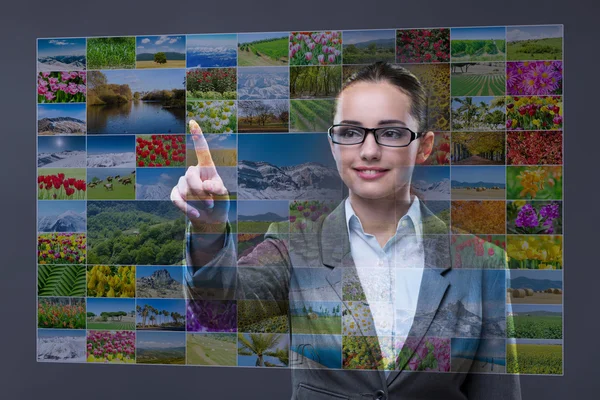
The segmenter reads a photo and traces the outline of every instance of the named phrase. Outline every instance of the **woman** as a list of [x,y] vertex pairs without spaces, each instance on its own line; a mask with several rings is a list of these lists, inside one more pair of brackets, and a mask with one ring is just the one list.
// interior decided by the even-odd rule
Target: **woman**
[[[223,299],[249,300],[282,305],[278,315],[288,315],[289,304],[337,300],[353,328],[355,321],[359,330],[344,333],[344,337],[355,335],[373,339],[358,342],[365,351],[360,371],[352,369],[351,355],[345,352],[344,369],[333,369],[315,364],[292,368],[293,399],[385,398],[458,399],[520,399],[518,376],[502,375],[490,376],[400,372],[404,369],[420,370],[418,360],[428,353],[425,337],[442,337],[449,345],[450,338],[467,336],[479,338],[485,318],[483,272],[484,265],[474,265],[468,275],[455,273],[450,264],[450,247],[447,226],[422,203],[410,187],[414,166],[425,162],[432,150],[434,134],[427,130],[427,98],[425,90],[415,76],[400,66],[377,62],[353,74],[344,84],[336,99],[334,122],[327,135],[340,177],[348,188],[348,197],[328,216],[319,220],[316,236],[307,232],[293,237],[300,243],[288,243],[284,224],[272,224],[264,240],[249,254],[238,260],[227,220],[228,204],[227,191],[212,162],[205,139],[195,121],[190,121],[199,165],[190,167],[171,192],[171,199],[190,219],[186,256],[186,296],[191,302],[200,300],[202,296],[196,289],[209,281],[220,288]],[[350,277],[358,279],[366,304],[365,317],[356,315],[345,300],[340,280]],[[303,267],[313,267],[314,276],[323,273],[329,286],[315,298],[315,293],[298,286],[297,271]],[[462,320],[463,315],[446,316],[457,299],[469,299],[475,306],[478,322]],[[383,357],[383,337],[406,337],[399,356]],[[394,317],[399,309],[408,310],[410,330],[404,330]],[[449,355],[435,358],[440,371],[450,371]],[[307,332],[289,323],[290,341],[294,343],[293,331]],[[423,233],[437,233],[433,240],[424,240]],[[225,274],[226,267],[235,267],[234,274]],[[314,334],[303,341],[317,340],[320,334]],[[262,316],[266,320],[274,315],[266,311]],[[470,285],[459,284],[467,276]],[[201,201],[191,205],[192,199]]]

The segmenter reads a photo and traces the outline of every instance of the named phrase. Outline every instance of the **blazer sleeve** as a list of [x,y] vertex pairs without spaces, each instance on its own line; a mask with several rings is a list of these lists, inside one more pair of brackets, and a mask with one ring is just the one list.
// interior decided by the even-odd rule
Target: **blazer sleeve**
[[[506,373],[480,372],[474,372],[473,368],[476,364],[474,362],[471,370],[467,375],[461,388],[469,400],[522,400],[520,377],[518,373],[509,373],[508,367]],[[493,285],[482,284],[482,303],[493,296],[486,292],[488,287],[497,288],[501,286],[506,305],[505,316],[512,310],[509,297],[506,288],[506,283],[510,281],[510,271],[508,267],[506,252],[501,248],[497,246],[493,249],[502,254],[502,258],[497,257],[504,261],[500,267],[504,266],[503,273],[497,273],[503,270],[497,266],[493,269],[484,268],[482,271],[482,283],[485,282],[486,277],[500,279],[495,281]],[[511,357],[510,365],[518,365],[516,350],[514,354],[508,354],[508,349],[505,338],[495,338],[488,338],[494,340],[502,340],[505,344],[506,353],[505,362],[507,368]],[[480,338],[475,357],[477,357],[482,346],[482,339]],[[485,320],[486,317],[485,312],[487,308],[482,304],[482,315]]]

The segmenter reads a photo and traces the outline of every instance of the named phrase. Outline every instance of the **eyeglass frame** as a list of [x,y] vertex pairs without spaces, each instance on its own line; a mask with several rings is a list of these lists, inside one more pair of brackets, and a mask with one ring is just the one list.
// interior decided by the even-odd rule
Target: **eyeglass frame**
[[[392,126],[373,128],[368,128],[360,126],[349,124],[333,124],[328,129],[328,136],[332,141],[333,143],[341,145],[352,145],[363,144],[369,132],[372,132],[375,140],[378,145],[388,147],[399,148],[403,147],[407,147],[414,141],[422,137],[424,132],[415,132],[409,128],[404,126]],[[411,138],[408,144],[400,146],[394,146],[383,144],[378,141],[378,137],[376,133],[377,130],[385,129],[389,129],[392,128],[400,128],[408,130],[411,134]],[[332,135],[332,129],[337,126],[346,126],[363,129],[365,132],[362,141],[355,143],[347,144],[349,143],[339,143],[334,141]]]

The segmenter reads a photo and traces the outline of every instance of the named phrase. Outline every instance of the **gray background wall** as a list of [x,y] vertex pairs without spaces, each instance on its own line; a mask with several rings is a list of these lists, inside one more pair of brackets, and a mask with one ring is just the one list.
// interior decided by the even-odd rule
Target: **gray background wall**
[[289,371],[266,371],[247,368],[221,368],[162,366],[79,365],[36,363],[36,280],[36,155],[35,58],[37,37],[67,37],[281,31],[445,27],[500,25],[564,24],[565,164],[565,305],[565,375],[561,377],[523,376],[523,399],[554,399],[575,396],[579,399],[597,399],[600,387],[597,376],[600,353],[596,344],[599,265],[596,239],[600,212],[598,206],[598,100],[598,3],[590,1],[542,0],[454,0],[365,0],[283,0],[169,1],[147,0],[61,1],[19,0],[3,2],[0,9],[1,50],[0,73],[1,128],[0,135],[0,194],[3,228],[0,232],[0,399],[144,399],[184,398],[207,399],[287,399],[290,395]]

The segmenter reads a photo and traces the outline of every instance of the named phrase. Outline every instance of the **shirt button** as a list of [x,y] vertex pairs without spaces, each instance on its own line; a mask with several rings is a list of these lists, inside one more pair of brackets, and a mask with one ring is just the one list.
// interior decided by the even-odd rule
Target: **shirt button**
[[383,267],[384,265],[384,261],[383,259],[379,259],[378,261],[378,265],[379,267]]
[[386,399],[385,392],[382,390],[377,390],[375,393],[375,399],[380,400],[384,400]]
[[406,220],[402,220],[401,222],[401,226],[404,227],[406,227],[408,223],[407,222]]

